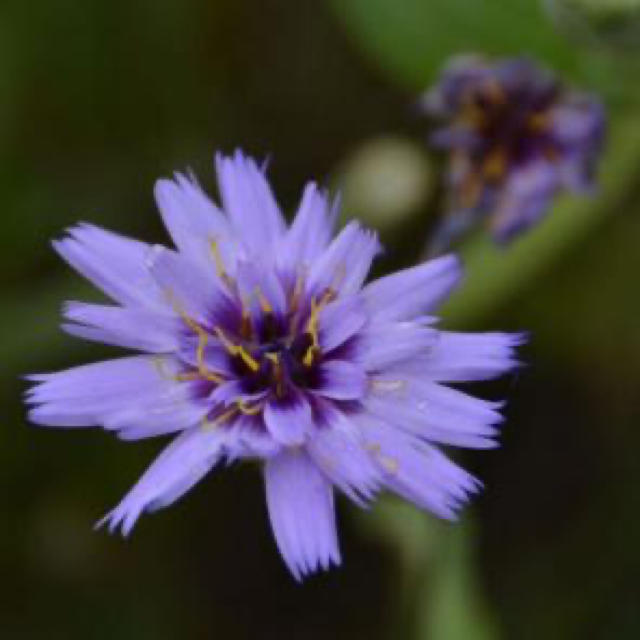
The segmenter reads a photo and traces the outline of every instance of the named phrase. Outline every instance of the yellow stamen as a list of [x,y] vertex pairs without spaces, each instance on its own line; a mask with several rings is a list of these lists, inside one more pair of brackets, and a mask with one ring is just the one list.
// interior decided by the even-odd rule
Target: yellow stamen
[[[198,345],[196,351],[196,357],[199,375],[207,380],[218,383],[224,382],[223,378],[209,370],[204,361],[204,352],[208,341],[209,335],[205,329],[187,314],[178,302],[171,291],[168,289],[165,293],[174,310],[191,330],[198,336]],[[180,380],[182,378],[178,377],[174,379]],[[179,374],[180,377],[187,374]],[[191,378],[183,378],[186,380]]]
[[273,308],[268,300],[264,295],[260,288],[256,286],[254,293],[258,299],[262,311],[266,314],[273,314]]
[[252,323],[251,318],[249,312],[244,303],[243,303],[242,307],[241,324],[241,328],[240,332],[242,336],[246,339],[251,338],[253,331]]
[[303,364],[308,367],[312,365],[315,355],[319,349],[318,332],[318,315],[321,308],[317,303],[314,296],[311,301],[311,307],[310,316],[307,323],[306,329],[306,333],[311,337],[312,343],[308,348],[303,358]]
[[234,281],[228,274],[225,268],[219,248],[217,238],[210,238],[210,249],[215,263],[216,273],[221,280],[230,287],[234,286]]
[[161,356],[157,356],[152,358],[152,362],[159,374],[163,379],[175,382],[180,382],[195,381],[204,378],[208,380],[219,384],[225,381],[220,377],[207,370],[189,371],[187,372],[173,373],[168,370],[166,360]]
[[279,397],[283,397],[285,392],[284,385],[284,375],[279,356],[277,353],[266,353],[265,356],[268,360],[272,362],[274,369],[274,373],[276,381],[276,395]]
[[245,403],[245,402],[241,400],[237,400],[236,403],[239,411],[246,415],[257,415],[262,410],[263,406],[260,402],[254,405],[249,405]]
[[318,329],[319,314],[326,305],[335,299],[336,295],[335,291],[331,286],[324,291],[319,303],[314,296],[311,300],[311,309],[309,318],[306,327],[306,333],[311,337],[312,343],[308,348],[303,358],[303,364],[309,368],[313,363],[313,359],[319,350],[319,327]]
[[210,371],[207,366],[204,360],[205,354],[205,349],[210,335],[200,327],[197,333],[198,333],[198,345],[196,351],[196,359],[198,367],[198,372],[201,376],[210,381],[220,383],[224,381],[223,378]]
[[202,329],[199,324],[186,313],[170,289],[166,289],[164,292],[166,298],[176,314],[185,322],[186,325],[196,333]]
[[232,407],[211,421],[206,417],[202,419],[201,425],[202,430],[211,430],[216,428],[223,423],[232,417],[238,412],[238,408]]
[[191,371],[189,372],[185,372],[177,374],[173,377],[177,381],[195,381],[201,379],[201,374],[197,371]]
[[221,328],[215,326],[214,331],[224,347],[231,356],[239,356],[247,366],[251,370],[255,373],[259,370],[260,367],[258,362],[248,353],[244,347],[235,344],[228,339]]

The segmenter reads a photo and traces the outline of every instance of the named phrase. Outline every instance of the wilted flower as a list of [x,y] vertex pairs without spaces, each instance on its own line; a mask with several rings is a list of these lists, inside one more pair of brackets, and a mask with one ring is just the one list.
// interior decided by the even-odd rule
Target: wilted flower
[[141,514],[172,504],[221,461],[262,460],[268,509],[278,548],[295,578],[340,562],[334,513],[334,485],[360,505],[386,488],[443,518],[450,518],[480,484],[437,449],[441,445],[481,448],[494,447],[500,404],[479,400],[442,384],[495,377],[515,367],[514,347],[522,341],[519,335],[498,333],[470,334],[439,331],[429,314],[457,283],[461,273],[457,260],[449,255],[362,286],[379,246],[376,236],[352,221],[331,241],[336,208],[312,182],[306,186],[295,220],[287,227],[262,172],[254,161],[237,152],[234,157],[216,159],[223,210],[219,209],[192,179],[181,175],[157,183],[155,192],[162,218],[178,250],[148,245],[83,223],[54,245],[61,256],[115,301],[115,305],[67,303],[64,328],[75,336],[134,349],[142,353],[30,378],[37,383],[29,392],[30,419],[37,424],[64,427],[99,425],[127,440],[179,433],[116,508],[100,522],[128,534]]
[[445,69],[437,85],[425,94],[422,104],[428,114],[447,121],[446,126],[435,131],[431,137],[431,144],[449,151],[448,179],[449,209],[442,231],[444,243],[482,217],[487,216],[494,238],[499,242],[506,242],[538,221],[550,206],[555,195],[562,189],[585,193],[592,189],[594,172],[602,147],[605,123],[602,105],[592,96],[565,89],[551,73],[522,58],[502,60],[492,63],[476,57],[464,56],[453,60]]

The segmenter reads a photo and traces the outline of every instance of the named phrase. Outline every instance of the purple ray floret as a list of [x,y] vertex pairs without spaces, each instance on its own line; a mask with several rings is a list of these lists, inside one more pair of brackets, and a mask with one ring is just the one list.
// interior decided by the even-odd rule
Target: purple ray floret
[[428,114],[443,121],[444,125],[432,134],[432,146],[448,150],[449,218],[443,230],[453,236],[480,218],[487,217],[495,240],[504,243],[538,222],[550,207],[555,196],[561,191],[588,192],[593,190],[595,169],[602,150],[605,131],[605,115],[601,102],[592,95],[568,89],[550,72],[524,58],[509,58],[491,62],[475,56],[462,56],[453,59],[443,72],[439,81],[423,98],[422,105]]
[[364,285],[366,276],[380,247],[376,235],[352,221],[333,239],[336,206],[313,182],[306,186],[294,221],[287,226],[259,165],[239,152],[215,159],[222,205],[213,204],[193,179],[181,175],[157,183],[155,192],[161,215],[177,249],[152,246],[82,223],[53,245],[63,258],[112,299],[112,304],[66,303],[64,329],[79,337],[135,350],[138,354],[30,377],[35,384],[28,392],[29,417],[36,424],[59,427],[101,426],[127,441],[174,433],[174,438],[121,502],[99,522],[128,534],[141,514],[167,506],[178,499],[218,464],[245,459],[262,460],[269,516],[278,548],[295,579],[340,562],[334,511],[334,486],[363,506],[385,488],[449,520],[480,483],[443,454],[438,445],[484,448],[495,446],[500,404],[477,399],[444,384],[495,378],[517,366],[514,351],[523,336],[503,333],[455,333],[438,330],[430,314],[460,281],[459,260],[449,255]]

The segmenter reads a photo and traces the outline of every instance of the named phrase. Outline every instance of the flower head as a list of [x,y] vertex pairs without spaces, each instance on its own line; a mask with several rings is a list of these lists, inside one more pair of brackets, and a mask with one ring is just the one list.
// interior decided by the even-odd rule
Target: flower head
[[476,57],[467,56],[454,59],[445,69],[437,85],[424,95],[422,105],[428,114],[448,122],[444,127],[436,130],[431,137],[432,145],[449,150],[448,180],[450,196],[448,228],[450,236],[487,214],[492,232],[497,241],[506,242],[536,223],[550,207],[553,197],[562,189],[580,192],[591,191],[595,167],[603,144],[605,121],[603,107],[595,97],[565,89],[553,75],[524,58],[506,59],[491,63]]
[[307,184],[294,221],[287,226],[259,166],[238,152],[232,157],[215,159],[223,208],[218,208],[192,179],[181,175],[157,182],[156,197],[162,217],[177,249],[152,246],[85,224],[72,228],[67,237],[53,244],[62,257],[114,300],[112,305],[67,302],[64,328],[73,335],[137,350],[139,354],[31,377],[35,384],[28,393],[31,421],[43,425],[69,427],[99,425],[127,441],[172,433],[176,436],[121,502],[101,522],[128,534],[141,514],[172,504],[220,462],[255,458],[263,462],[268,510],[278,548],[295,578],[340,562],[334,514],[334,486],[361,505],[386,488],[443,518],[450,518],[480,484],[437,449],[441,445],[481,448],[494,447],[499,404],[474,398],[441,383],[493,378],[515,366],[513,350],[522,337],[509,334],[468,334],[440,331],[428,315],[459,281],[460,269],[456,259],[449,255],[362,286],[379,247],[376,236],[352,221],[332,240],[336,207],[314,183]]

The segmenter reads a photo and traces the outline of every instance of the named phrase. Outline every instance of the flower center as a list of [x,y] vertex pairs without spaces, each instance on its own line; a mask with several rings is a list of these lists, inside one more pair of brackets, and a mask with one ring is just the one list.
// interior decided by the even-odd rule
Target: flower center
[[[216,391],[226,383],[234,383],[233,397],[215,401],[206,420],[206,424],[218,424],[239,413],[254,415],[260,413],[268,397],[285,399],[297,390],[317,388],[319,383],[322,355],[319,334],[319,316],[324,307],[336,298],[336,293],[332,287],[325,288],[321,295],[304,299],[301,278],[287,296],[287,311],[278,313],[261,291],[257,287],[251,300],[242,299],[232,278],[226,276],[224,280],[230,294],[230,301],[237,311],[236,320],[205,326],[195,321],[174,304],[176,310],[186,325],[188,339],[196,338],[195,357],[184,371],[174,376],[175,380],[196,382],[196,395],[201,399],[213,398]],[[219,366],[212,364],[215,357]]]
[[550,83],[533,86],[503,87],[496,79],[491,79],[470,91],[460,108],[458,119],[465,128],[470,128],[478,137],[478,142],[469,151],[469,158],[479,179],[490,184],[499,184],[512,166],[527,162],[533,155],[542,154],[552,161],[556,155],[556,149],[549,131],[549,110],[558,96],[557,84]]

